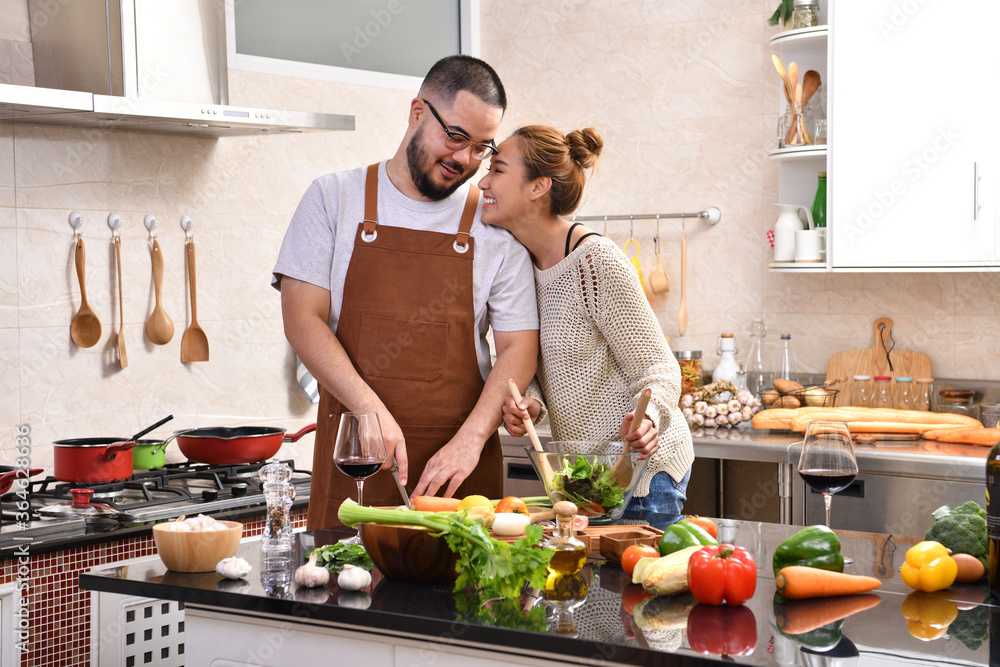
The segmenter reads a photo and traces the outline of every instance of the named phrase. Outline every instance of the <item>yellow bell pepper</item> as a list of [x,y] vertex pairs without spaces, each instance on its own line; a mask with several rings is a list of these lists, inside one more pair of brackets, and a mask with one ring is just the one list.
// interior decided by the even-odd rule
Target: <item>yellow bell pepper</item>
[[915,592],[908,595],[901,605],[901,612],[907,620],[907,629],[912,636],[923,641],[930,641],[944,636],[950,625],[957,617],[959,609],[956,603],[941,594]]
[[957,564],[942,544],[931,541],[923,541],[913,546],[907,551],[905,561],[900,570],[901,577],[908,586],[916,590],[927,592],[931,592],[945,589],[954,583],[957,575]]

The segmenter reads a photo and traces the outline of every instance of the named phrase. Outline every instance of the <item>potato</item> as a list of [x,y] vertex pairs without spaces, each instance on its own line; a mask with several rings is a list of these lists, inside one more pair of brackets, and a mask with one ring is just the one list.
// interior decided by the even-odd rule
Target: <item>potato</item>
[[773,383],[775,388],[782,393],[788,393],[804,389],[804,387],[800,383],[782,378],[775,378]]
[[769,407],[773,405],[781,396],[777,390],[772,389],[762,392],[761,396],[761,400],[764,405]]
[[778,408],[797,408],[801,406],[800,400],[793,396],[780,396],[773,404],[771,407]]

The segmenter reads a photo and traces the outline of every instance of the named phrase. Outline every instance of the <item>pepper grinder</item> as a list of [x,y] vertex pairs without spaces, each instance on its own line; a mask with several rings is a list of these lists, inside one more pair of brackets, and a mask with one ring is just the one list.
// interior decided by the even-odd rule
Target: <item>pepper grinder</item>
[[291,509],[295,493],[290,481],[292,470],[288,465],[281,462],[275,457],[271,462],[261,468],[260,473],[262,488],[267,506],[267,512],[261,544],[261,549],[278,550],[292,549],[293,541],[291,518]]

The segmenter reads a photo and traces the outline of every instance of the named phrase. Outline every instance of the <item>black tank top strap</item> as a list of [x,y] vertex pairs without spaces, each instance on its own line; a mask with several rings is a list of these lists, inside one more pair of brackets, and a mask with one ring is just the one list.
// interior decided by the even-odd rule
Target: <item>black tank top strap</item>
[[583,235],[577,240],[576,244],[574,244],[573,249],[574,250],[579,246],[582,241],[591,236],[601,236],[601,234],[595,231],[587,233]]
[[577,226],[581,226],[582,223],[576,222],[571,225],[571,226],[567,234],[566,240],[564,257],[569,255],[570,250],[570,244],[571,238],[573,231]]

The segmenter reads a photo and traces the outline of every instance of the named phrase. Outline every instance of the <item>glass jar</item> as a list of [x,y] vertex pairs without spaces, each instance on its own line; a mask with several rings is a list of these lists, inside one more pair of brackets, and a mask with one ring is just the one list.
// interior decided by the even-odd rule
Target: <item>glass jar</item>
[[991,428],[997,427],[998,421],[1000,421],[1000,397],[997,390],[993,389],[988,389],[980,403],[981,420],[986,427]]
[[542,544],[542,548],[553,552],[548,567],[549,574],[565,576],[577,574],[585,563],[589,552],[587,545],[574,535],[573,522],[578,510],[578,506],[569,501],[558,501],[553,505],[556,521],[556,525],[553,536]]
[[931,408],[931,402],[933,378],[915,378],[914,393],[914,401],[913,410],[929,411]]
[[819,26],[819,9],[818,0],[794,0],[792,18],[792,29],[798,29]]
[[942,413],[949,413],[965,415],[979,420],[981,414],[980,407],[975,401],[975,392],[971,390],[943,390],[939,392],[940,398],[937,412]]
[[872,403],[871,407],[876,408],[893,408],[893,396],[891,388],[891,377],[887,376],[875,376]]
[[850,405],[857,407],[872,407],[873,387],[871,376],[867,375],[857,375],[853,377],[853,385]]
[[702,388],[702,352],[699,350],[682,350],[673,352],[680,366],[681,374],[681,395],[691,394]]
[[913,410],[914,400],[913,377],[908,377],[900,376],[895,378],[895,388],[893,402],[893,408],[900,410]]

